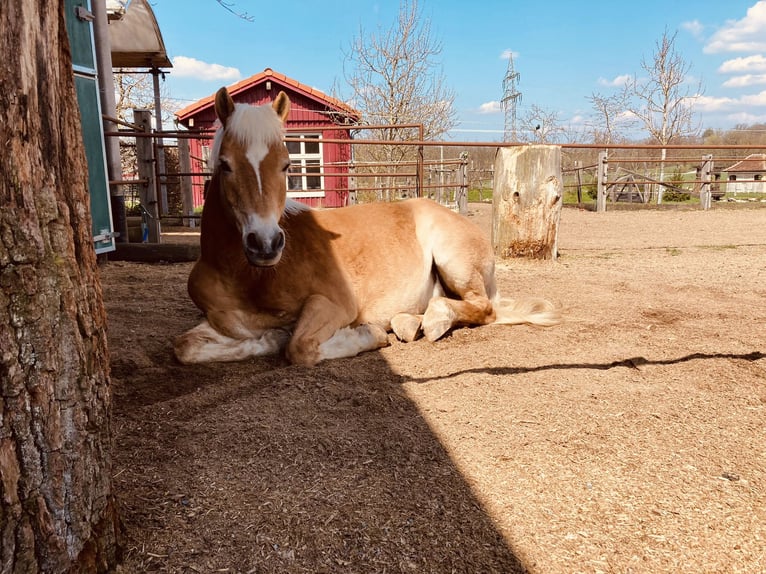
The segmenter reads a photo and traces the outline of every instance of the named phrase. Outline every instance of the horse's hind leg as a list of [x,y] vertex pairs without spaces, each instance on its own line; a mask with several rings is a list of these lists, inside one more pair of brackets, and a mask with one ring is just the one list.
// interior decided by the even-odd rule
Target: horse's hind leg
[[495,321],[495,314],[491,299],[495,294],[494,259],[490,248],[483,240],[472,242],[469,234],[461,245],[452,245],[451,250],[444,250],[434,253],[434,260],[440,283],[449,297],[435,297],[431,299],[423,317],[422,326],[425,337],[431,341],[437,340],[453,327],[461,325],[484,325]]
[[483,325],[494,322],[495,318],[492,303],[486,296],[479,293],[468,292],[463,294],[464,299],[452,299],[444,297],[436,297],[430,301],[423,318],[422,325],[424,335],[430,341],[435,341],[455,326],[464,325]]

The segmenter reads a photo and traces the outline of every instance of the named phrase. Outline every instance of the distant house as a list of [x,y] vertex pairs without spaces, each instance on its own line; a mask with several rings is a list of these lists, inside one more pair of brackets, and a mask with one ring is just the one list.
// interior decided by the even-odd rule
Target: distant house
[[763,179],[766,174],[766,154],[751,154],[744,159],[721,171],[726,184],[726,194],[749,193],[762,193],[766,192],[766,181]]
[[[360,113],[342,102],[273,70],[268,67],[262,72],[227,87],[235,102],[259,105],[272,101],[281,90],[291,99],[291,109],[286,125],[288,137],[301,139],[287,143],[292,165],[288,179],[288,196],[314,207],[339,207],[349,204],[349,186],[348,165],[351,160],[351,131],[361,118]],[[216,121],[213,94],[183,109],[176,113],[178,122],[189,129],[200,130],[213,130]],[[207,163],[212,142],[208,139],[191,139],[190,148],[194,171],[208,171]],[[203,204],[204,178],[195,178],[193,189],[195,207]],[[327,140],[344,140],[340,143],[322,141]]]

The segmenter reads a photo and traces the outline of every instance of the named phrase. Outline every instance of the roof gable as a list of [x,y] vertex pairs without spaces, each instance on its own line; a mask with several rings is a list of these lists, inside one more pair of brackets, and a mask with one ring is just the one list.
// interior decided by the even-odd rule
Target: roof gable
[[[263,72],[254,75],[227,87],[229,93],[236,102],[237,95],[250,90],[267,82],[271,82],[289,92],[293,92],[327,107],[332,111],[337,112],[348,117],[354,122],[358,122],[361,117],[361,113],[343,102],[324,93],[290,78],[283,74],[274,71],[270,68],[266,68]],[[182,109],[175,114],[178,119],[182,123],[214,106],[215,95],[213,94],[198,101]]]
[[723,170],[728,173],[734,172],[741,173],[766,172],[766,154],[751,154],[744,159]]

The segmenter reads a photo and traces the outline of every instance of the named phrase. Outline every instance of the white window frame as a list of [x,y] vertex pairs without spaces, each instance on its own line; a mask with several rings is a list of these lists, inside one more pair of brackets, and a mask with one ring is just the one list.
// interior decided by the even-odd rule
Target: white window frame
[[[299,150],[297,153],[290,153],[291,166],[288,175],[288,189],[287,196],[291,198],[325,198],[324,179],[322,175],[316,176],[307,171],[309,165],[316,165],[321,172],[323,161],[323,149],[322,134],[315,132],[307,132],[305,133],[288,133],[288,138],[301,138],[300,142],[287,142],[288,150],[292,147],[298,146]],[[307,153],[305,142],[318,142],[319,148],[319,153]],[[309,177],[319,177],[319,188],[308,188],[308,181]],[[300,189],[290,189],[290,182],[300,178],[301,185]]]

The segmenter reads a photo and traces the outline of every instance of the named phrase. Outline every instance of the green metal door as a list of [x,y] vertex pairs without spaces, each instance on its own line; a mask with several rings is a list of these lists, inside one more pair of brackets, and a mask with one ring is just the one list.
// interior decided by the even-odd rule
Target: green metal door
[[103,129],[93,37],[93,18],[90,9],[90,0],[65,0],[66,24],[71,47],[75,85],[80,113],[84,147],[86,152],[89,176],[89,186],[93,241],[96,254],[115,250]]

